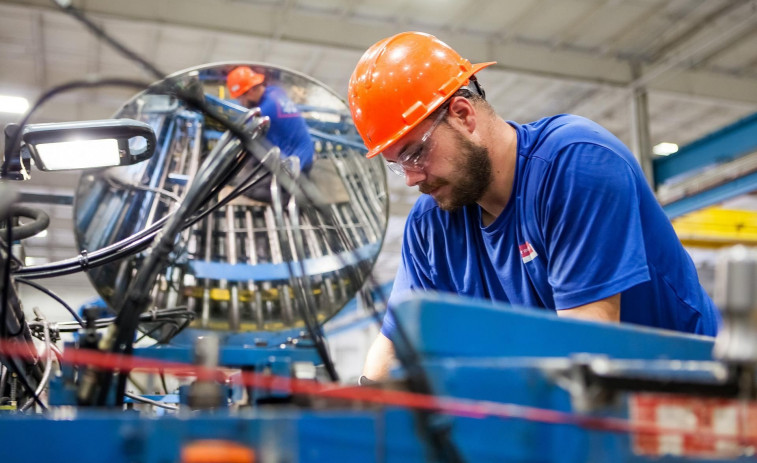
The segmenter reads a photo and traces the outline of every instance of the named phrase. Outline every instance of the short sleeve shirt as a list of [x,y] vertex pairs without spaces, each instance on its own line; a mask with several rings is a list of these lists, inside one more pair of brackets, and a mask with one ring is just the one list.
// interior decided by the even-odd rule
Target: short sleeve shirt
[[267,139],[273,144],[279,147],[283,157],[294,156],[300,158],[300,168],[307,173],[313,161],[313,142],[308,131],[308,127],[297,107],[280,87],[269,85],[266,89],[260,103],[261,114],[270,118],[271,124],[267,133]]
[[401,260],[382,330],[390,339],[395,332],[394,301],[407,291],[434,290],[550,310],[570,309],[621,293],[621,321],[691,333],[715,335],[719,324],[718,310],[700,284],[695,266],[656,199],[632,153],[614,136],[596,123],[574,115],[559,115],[527,124],[509,123],[517,132],[517,158],[513,192],[503,212],[489,226],[483,227],[479,205],[470,205],[453,212],[441,211],[431,196],[421,195],[406,221]]

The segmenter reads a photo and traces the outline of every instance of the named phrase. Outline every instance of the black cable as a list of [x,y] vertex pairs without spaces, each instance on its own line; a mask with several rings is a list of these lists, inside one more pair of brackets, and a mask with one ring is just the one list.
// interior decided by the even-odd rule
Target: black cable
[[[305,302],[301,311],[301,315],[307,329],[310,334],[315,346],[317,352],[324,362],[324,366],[328,375],[334,382],[338,381],[338,375],[334,364],[330,357],[321,327],[316,314],[308,313],[308,307],[314,307],[312,291],[303,284],[302,291],[302,296]],[[283,209],[278,190],[272,190],[272,203],[274,214],[280,222],[283,222]],[[291,290],[296,291],[294,265],[291,257],[286,261],[290,277]],[[307,282],[304,259],[298,259],[298,261],[301,273],[304,277],[303,282]],[[279,230],[280,239],[286,239],[286,232],[281,227]],[[301,241],[295,241],[295,245],[299,253],[301,246]]]
[[[172,321],[177,318],[193,320],[195,314],[184,307],[178,307],[167,309],[159,309],[154,313],[143,313],[140,317],[140,322],[157,322]],[[80,328],[78,322],[60,322],[56,324],[58,332],[76,332]],[[115,321],[115,317],[104,317],[94,320],[94,325],[96,329],[100,329],[105,328]],[[41,325],[38,322],[32,322],[29,326],[36,327]]]
[[[143,250],[147,248],[166,222],[171,218],[173,212],[156,221],[147,228],[117,242],[87,254],[86,264],[82,262],[81,257],[72,258],[47,264],[22,268],[14,273],[29,279],[48,278],[70,274],[109,263]],[[232,200],[242,192],[237,188],[233,193],[211,207],[201,211],[188,219],[184,227],[184,229],[196,223],[212,212],[222,207]],[[215,189],[209,194],[204,203],[208,202],[219,190]]]
[[[86,265],[80,257],[72,258],[46,264],[22,268],[18,269],[14,274],[30,279],[49,278],[71,274],[106,264],[123,258],[148,248],[151,242],[174,213],[170,213],[152,224],[147,228],[127,237],[122,240],[87,254]],[[188,219],[184,228],[190,227],[214,211],[222,207],[239,195],[241,191],[230,195],[208,209],[201,210],[196,214]],[[211,201],[212,191],[205,202]]]
[[143,250],[147,248],[172,214],[168,214],[145,229],[118,242],[87,254],[88,258],[84,259],[80,256],[48,264],[18,269],[15,274],[30,279],[48,278],[75,273],[106,264]]
[[150,73],[158,79],[162,79],[166,74],[159,70],[149,62],[140,57],[137,53],[133,52],[111,37],[103,30],[73,6],[72,2],[63,2],[55,0],[55,3],[65,12],[71,15],[76,19],[84,24],[98,39],[106,42],[127,58],[138,63]]
[[167,334],[161,339],[156,342],[159,344],[165,344],[182,331],[193,321],[193,318],[186,318],[182,324],[177,326],[176,327],[175,331]]
[[[208,192],[216,186],[218,181],[226,177],[227,173],[238,168],[240,163],[249,155],[249,151],[243,149],[240,142],[225,133],[220,141],[198,169],[195,180],[185,194],[173,217],[168,221],[139,268],[125,295],[125,299],[121,301],[115,324],[117,328],[110,339],[105,341],[114,353],[127,354],[133,349],[131,344],[139,322],[139,314],[145,310],[150,301],[150,290],[153,286],[158,273],[173,248],[175,237],[183,228],[184,220],[206,200]],[[97,403],[103,405],[106,399],[111,377],[102,375]],[[126,375],[121,371],[118,375],[117,391],[125,391]],[[253,130],[258,131],[265,121],[258,118]],[[258,115],[249,114],[249,122],[256,122]],[[121,402],[122,396],[117,393],[117,400]]]
[[[47,362],[45,365],[44,371],[40,380],[39,381],[37,389],[33,393],[35,397],[42,393],[42,392],[49,382],[55,355],[52,349],[52,342],[49,324],[45,319],[43,327],[43,334],[47,357]],[[34,398],[29,398],[18,411],[26,411],[34,402]]]
[[[14,255],[10,255],[11,259],[16,263],[16,269],[23,266],[24,262],[16,256]],[[0,247],[4,247],[6,246],[5,241],[1,236],[0,238]]]
[[6,339],[7,329],[6,325],[9,300],[9,295],[11,280],[10,274],[11,270],[11,261],[10,256],[13,255],[12,250],[13,236],[12,232],[13,228],[13,220],[11,216],[8,216],[6,220],[6,234],[5,238],[6,250],[6,258],[4,262],[4,272],[2,276],[3,289],[2,290],[2,302],[0,316],[0,340]]
[[55,300],[63,306],[73,317],[83,328],[85,325],[83,319],[77,314],[75,310],[71,307],[61,298],[51,290],[35,282],[21,278],[17,277],[13,279],[18,283],[21,283],[32,287],[46,294]]
[[25,314],[22,310],[19,315],[18,320],[19,327],[17,331],[15,332],[10,332],[6,333],[8,339],[9,338],[13,338],[20,335],[24,332],[25,324]]
[[4,392],[8,376],[9,368],[5,367],[4,363],[0,363],[0,395],[4,394]]
[[[0,340],[9,339],[9,336],[17,336],[23,332],[24,323],[22,311],[19,323],[20,327],[17,333],[8,333],[7,326],[7,319],[10,308],[9,304],[11,279],[10,275],[13,237],[13,219],[10,215],[6,220],[5,250],[6,254],[4,264],[4,273],[2,277],[3,286],[2,291],[2,302],[0,305]],[[27,391],[43,410],[47,410],[45,406],[38,397],[25,374],[12,358],[8,358],[5,366],[11,369]]]
[[159,369],[159,374],[164,393],[165,394],[169,394],[168,390],[165,375],[163,368]]
[[138,338],[134,342],[135,344],[145,338],[149,336],[156,331],[163,328],[167,325],[172,324],[178,331],[179,325],[175,320],[171,319],[162,322],[159,325],[144,333]]

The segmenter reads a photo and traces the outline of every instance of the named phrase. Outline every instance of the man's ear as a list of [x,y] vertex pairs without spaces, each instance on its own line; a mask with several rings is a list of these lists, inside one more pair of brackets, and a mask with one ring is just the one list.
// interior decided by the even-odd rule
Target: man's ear
[[471,133],[475,131],[477,120],[477,112],[471,101],[463,97],[453,97],[450,103],[449,108],[448,123],[461,129]]

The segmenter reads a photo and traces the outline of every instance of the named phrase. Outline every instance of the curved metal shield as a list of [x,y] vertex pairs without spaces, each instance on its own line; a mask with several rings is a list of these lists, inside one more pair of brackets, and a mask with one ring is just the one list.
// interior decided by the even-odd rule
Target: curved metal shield
[[[321,323],[336,313],[362,286],[380,249],[387,221],[388,201],[385,169],[381,160],[364,158],[365,150],[353,126],[346,103],[324,85],[304,75],[269,65],[241,62],[266,76],[266,84],[283,90],[289,103],[290,116],[303,119],[312,148],[312,164],[300,170],[300,159],[292,155],[283,162],[296,185],[309,185],[311,189],[298,189],[281,197],[281,207],[274,207],[278,194],[283,192],[278,177],[268,174],[226,205],[211,212],[182,232],[151,293],[154,310],[187,309],[194,314],[193,327],[236,332],[281,330],[303,326],[303,311]],[[225,131],[223,126],[168,94],[155,90],[158,86],[133,97],[116,115],[148,122],[157,134],[158,146],[152,159],[134,165],[106,169],[82,175],[75,197],[75,227],[79,249],[92,251],[117,243],[158,222],[177,207],[201,163]],[[229,99],[225,84],[226,74],[241,63],[208,65],[187,70],[168,77],[174,81],[186,80],[201,89],[206,102],[232,119],[240,117],[248,110]],[[90,269],[88,275],[97,290],[110,306],[118,309],[127,289],[144,256],[145,250],[128,258]],[[257,164],[252,161],[224,188],[214,192],[203,211],[218,203],[254,172]],[[178,330],[178,323],[166,325],[143,325],[143,331],[154,330],[153,337],[166,339]],[[270,147],[288,142],[279,138],[269,142]],[[279,119],[273,114],[268,136]]]

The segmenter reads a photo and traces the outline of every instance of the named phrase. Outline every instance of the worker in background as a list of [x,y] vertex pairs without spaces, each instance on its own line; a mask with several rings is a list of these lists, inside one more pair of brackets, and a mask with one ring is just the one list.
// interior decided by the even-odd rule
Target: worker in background
[[[275,85],[267,85],[264,74],[254,72],[249,66],[238,66],[227,75],[227,85],[231,97],[237,99],[241,105],[249,109],[259,107],[263,116],[268,116],[271,122],[266,137],[268,141],[280,148],[282,158],[296,156],[299,160],[300,172],[308,174],[313,162],[313,142],[308,131],[307,124],[296,106],[289,98],[284,90]],[[251,197],[265,201],[270,201],[270,175],[261,181],[255,184],[246,194]]]
[[446,44],[427,34],[408,31],[380,41],[364,52],[349,82],[349,102],[355,125],[369,151],[368,158],[382,153],[390,169],[422,192],[406,222],[400,264],[381,331],[368,353],[363,375],[372,380],[386,379],[394,354],[392,339],[396,332],[394,302],[409,291],[440,291],[556,311],[559,316],[615,323],[620,321],[684,332],[715,336],[720,319],[716,307],[700,285],[694,264],[682,246],[631,152],[611,133],[594,122],[575,115],[559,115],[524,124],[504,120],[494,112],[474,74],[494,62],[472,65]]

